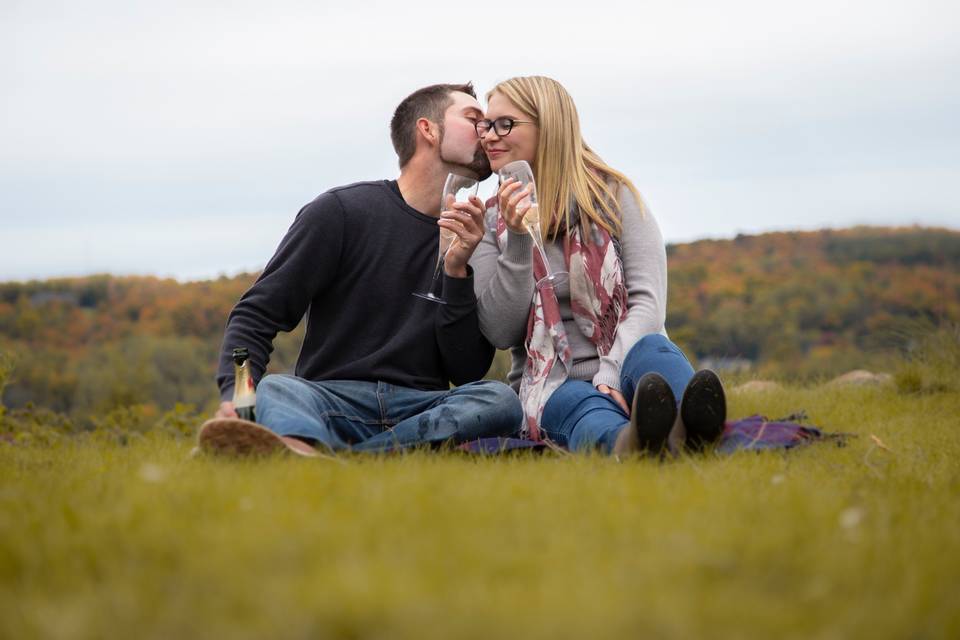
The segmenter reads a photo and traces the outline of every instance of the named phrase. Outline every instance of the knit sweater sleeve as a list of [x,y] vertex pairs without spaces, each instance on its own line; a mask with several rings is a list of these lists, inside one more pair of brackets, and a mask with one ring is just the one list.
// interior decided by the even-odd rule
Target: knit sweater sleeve
[[521,234],[508,230],[506,246],[501,253],[494,231],[495,227],[489,218],[496,216],[494,208],[488,215],[488,223],[484,237],[472,256],[470,263],[474,270],[474,282],[476,290],[480,328],[485,337],[498,349],[506,349],[523,344],[526,337],[527,324],[534,288],[532,269],[532,241],[529,234]]
[[608,354],[600,358],[600,369],[593,379],[594,386],[603,384],[620,391],[620,368],[627,353],[644,335],[664,332],[667,297],[667,270],[665,246],[659,227],[651,212],[642,202],[638,202],[629,189],[622,187],[619,201],[623,227],[621,241],[621,254],[628,299],[628,312],[626,318],[619,324],[613,346]]
[[436,336],[445,371],[454,385],[461,385],[481,379],[491,366],[495,350],[478,329],[478,317],[472,269],[468,269],[468,276],[464,278],[451,277],[445,274],[443,278],[443,296],[447,303],[439,306],[437,313]]

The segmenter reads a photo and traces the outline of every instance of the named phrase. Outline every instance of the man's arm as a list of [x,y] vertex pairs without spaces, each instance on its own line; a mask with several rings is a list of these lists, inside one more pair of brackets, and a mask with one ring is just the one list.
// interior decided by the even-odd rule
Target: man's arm
[[[232,398],[234,380],[232,349],[245,346],[249,351],[249,361],[254,381],[258,382],[265,372],[273,347],[272,343],[278,331],[289,331],[296,327],[316,295],[336,276],[343,239],[344,215],[338,199],[334,194],[326,193],[301,209],[277,250],[254,285],[244,294],[229,315],[221,350],[217,379],[222,401],[227,404]],[[232,408],[221,405],[221,412],[231,412]]]
[[472,269],[468,267],[468,276],[464,278],[457,278],[445,275],[443,279],[443,294],[446,304],[439,306],[436,323],[436,337],[446,373],[456,386],[481,379],[490,368],[496,350],[486,339],[480,331],[472,273]]
[[438,309],[436,325],[436,336],[446,372],[453,383],[458,385],[481,379],[489,369],[496,351],[480,331],[472,268],[467,265],[469,260],[484,234],[483,215],[483,204],[476,196],[472,196],[469,203],[455,203],[452,210],[442,212],[439,225],[456,233],[457,237],[444,259],[443,297],[447,303]]

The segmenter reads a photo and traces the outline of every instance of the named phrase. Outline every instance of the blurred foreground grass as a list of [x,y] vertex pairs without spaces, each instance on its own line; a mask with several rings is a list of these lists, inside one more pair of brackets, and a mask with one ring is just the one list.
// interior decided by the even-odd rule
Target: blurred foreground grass
[[788,452],[686,458],[663,464],[643,460],[619,464],[601,457],[540,457],[470,458],[454,454],[345,459],[345,464],[300,460],[223,461],[188,457],[192,442],[166,434],[147,434],[122,445],[115,439],[65,438],[49,444],[28,440],[0,442],[0,638],[158,638],[817,637],[960,637],[960,392],[905,393],[888,386],[865,388],[791,388],[751,395],[731,394],[731,416],[761,413],[774,417],[806,408],[814,425],[858,434],[845,448],[823,443]]

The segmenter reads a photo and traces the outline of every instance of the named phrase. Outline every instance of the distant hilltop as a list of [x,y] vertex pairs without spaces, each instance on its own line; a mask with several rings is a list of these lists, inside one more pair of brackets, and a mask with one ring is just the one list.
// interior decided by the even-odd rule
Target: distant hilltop
[[753,236],[740,235],[731,240],[707,240],[668,246],[669,282],[668,330],[671,336],[700,357],[729,358],[739,368],[748,365],[802,375],[823,375],[855,367],[867,357],[877,360],[888,349],[908,349],[917,335],[941,325],[960,321],[960,232],[946,229],[915,227],[896,228],[856,227],[851,229],[771,233]]
[[731,240],[700,240],[687,243],[668,244],[668,253],[687,250],[700,251],[705,245],[731,243],[740,248],[790,245],[820,252],[829,260],[842,263],[854,261],[881,262],[897,262],[901,264],[941,264],[945,261],[955,265],[960,264],[960,230],[914,226],[902,227],[858,226],[844,229],[826,229],[815,231],[793,231],[773,232],[755,235],[739,234]]

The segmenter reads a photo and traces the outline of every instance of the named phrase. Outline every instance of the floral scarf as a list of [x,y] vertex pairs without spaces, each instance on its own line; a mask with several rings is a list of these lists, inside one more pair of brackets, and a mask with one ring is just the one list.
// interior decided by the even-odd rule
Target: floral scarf
[[[584,224],[578,221],[567,231],[564,252],[566,269],[569,273],[570,304],[577,327],[596,345],[598,356],[606,355],[612,348],[618,325],[627,315],[627,296],[618,243],[607,231],[595,224]],[[523,436],[538,441],[544,438],[539,426],[544,407],[551,394],[567,379],[572,363],[572,354],[561,317],[558,299],[552,286],[548,285],[535,291],[528,319],[527,335],[525,344],[527,356],[522,376],[519,395],[524,412]],[[488,214],[496,214],[496,239],[502,253],[507,243],[507,226],[498,211],[496,196],[486,202]],[[539,252],[533,247],[533,276],[536,282],[546,276],[547,271]]]

